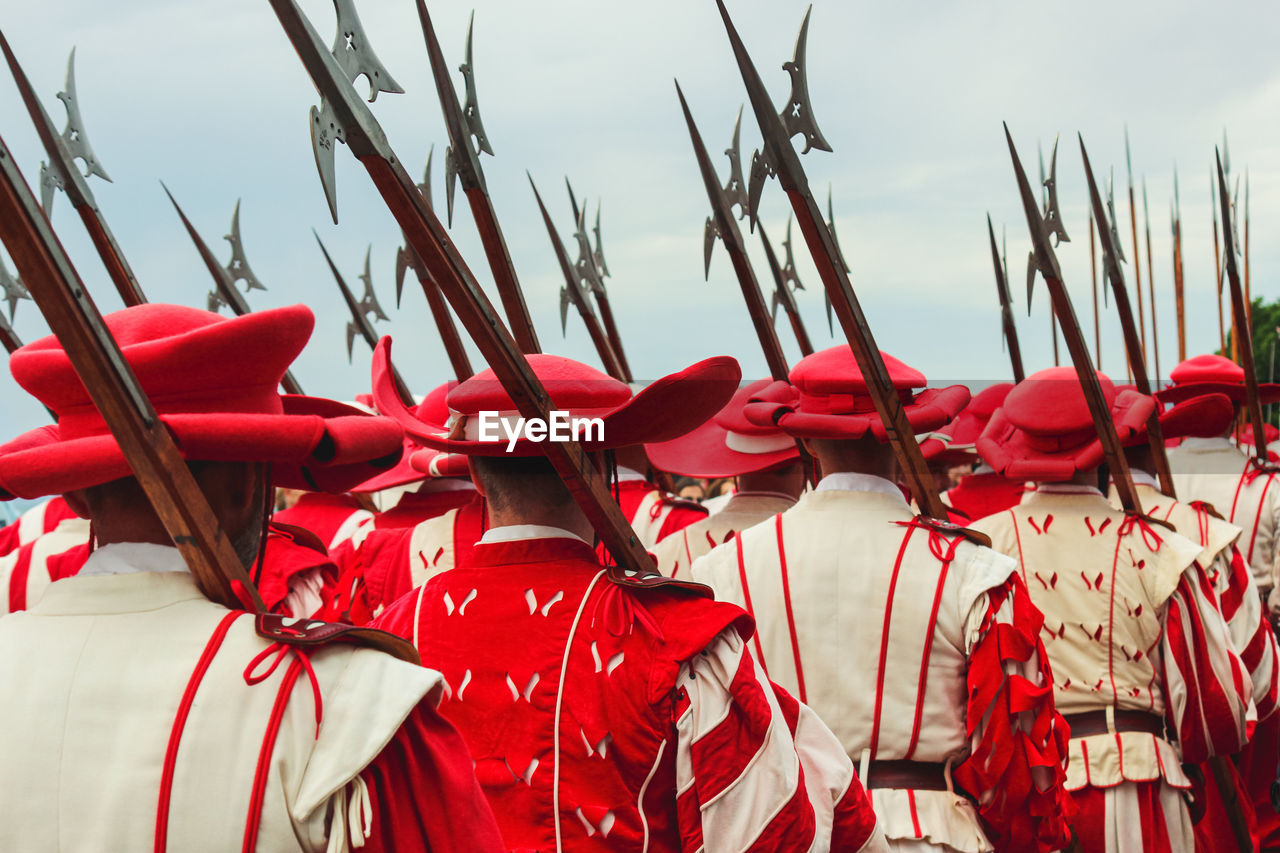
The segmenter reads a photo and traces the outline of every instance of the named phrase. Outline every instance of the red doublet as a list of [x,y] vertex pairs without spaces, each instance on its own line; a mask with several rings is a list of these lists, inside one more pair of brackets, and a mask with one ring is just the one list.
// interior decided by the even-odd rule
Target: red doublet
[[[301,527],[314,533],[327,548],[335,548],[344,537],[338,537],[339,532],[356,513],[370,514],[363,510],[355,498],[346,494],[331,494],[316,492],[309,492],[302,495],[292,507],[274,513],[274,519],[280,523]],[[353,525],[347,535],[354,531]]]
[[[707,517],[707,510],[694,503],[686,501],[661,493],[657,486],[645,480],[629,479],[617,483],[617,499],[624,516],[630,520],[633,528],[643,533],[644,527],[656,525],[657,530],[650,547],[667,536]],[[659,493],[656,500],[646,507],[646,499],[655,492]]]
[[1020,481],[1010,480],[994,472],[966,475],[958,485],[946,492],[944,498],[949,505],[963,514],[971,522],[1008,509],[1018,504],[1026,491],[1025,484]]
[[[675,686],[681,663],[698,654],[730,625],[749,634],[749,618],[737,607],[694,597],[682,590],[634,590],[608,583],[591,547],[571,539],[539,539],[476,546],[471,565],[434,577],[418,592],[401,600],[379,620],[379,626],[414,639],[426,666],[442,670],[447,686],[441,712],[461,731],[475,761],[475,772],[492,806],[508,848],[526,850],[556,849],[556,822],[552,805],[556,758],[552,721],[559,701],[559,823],[566,850],[640,850],[682,850],[682,835],[697,832],[697,802],[693,803],[693,827],[677,813],[675,724],[682,696]],[[727,742],[717,757],[727,770],[741,758]]]
[[394,507],[374,516],[373,524],[377,529],[400,528],[411,528],[423,521],[440,516],[452,509],[460,507],[474,500],[478,496],[474,490],[468,488],[444,491],[406,492]]

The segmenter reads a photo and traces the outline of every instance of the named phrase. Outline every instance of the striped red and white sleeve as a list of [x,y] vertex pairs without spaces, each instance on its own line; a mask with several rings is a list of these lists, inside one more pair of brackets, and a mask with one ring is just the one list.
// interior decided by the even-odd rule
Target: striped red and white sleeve
[[677,684],[676,701],[677,754],[677,812],[684,851],[888,851],[870,802],[837,738],[809,708],[769,682],[755,663],[737,629],[727,629],[682,668]]
[[1199,563],[1193,563],[1183,574],[1175,591],[1167,603],[1164,634],[1161,640],[1163,686],[1167,700],[1166,716],[1171,727],[1177,732],[1184,762],[1200,763],[1212,756],[1234,753],[1243,747],[1248,740],[1246,720],[1253,690],[1252,680],[1236,651],[1219,607],[1218,598]]
[[1254,701],[1257,707],[1257,718],[1262,721],[1275,713],[1277,706],[1278,678],[1277,667],[1277,645],[1251,573],[1242,552],[1234,544],[1217,555],[1213,564],[1220,581],[1215,585],[1219,592],[1219,605],[1234,645],[1252,680]]

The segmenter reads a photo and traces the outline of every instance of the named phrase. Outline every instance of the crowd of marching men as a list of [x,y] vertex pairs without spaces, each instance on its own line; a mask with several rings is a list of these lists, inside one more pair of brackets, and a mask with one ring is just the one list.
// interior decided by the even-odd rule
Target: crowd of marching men
[[[1180,364],[1156,399],[1098,375],[1144,511],[1126,514],[1108,494],[1101,443],[1073,368],[1048,368],[1013,386],[928,388],[922,373],[886,353],[883,360],[927,459],[938,470],[971,469],[946,495],[950,521],[917,515],[851,350],[843,344],[803,358],[785,381],[744,382],[732,357],[711,358],[635,390],[585,364],[549,354],[527,357],[559,411],[603,419],[603,440],[585,444],[666,580],[622,581],[537,442],[487,442],[475,428],[480,412],[515,418],[515,406],[491,371],[437,388],[410,407],[394,391],[388,358],[376,358],[371,395],[355,404],[279,396],[279,380],[310,334],[312,315],[302,305],[233,318],[154,303],[109,314],[106,321],[244,558],[265,603],[297,641],[281,641],[198,593],[56,340],[43,339],[12,355],[14,378],[55,413],[58,422],[0,446],[0,487],[7,498],[53,495],[0,532],[0,683],[6,686],[4,772],[24,781],[0,830],[4,849],[193,849],[408,850],[1217,850],[1280,845],[1280,820],[1270,798],[1280,752],[1275,639],[1270,624],[1280,547],[1280,487],[1238,434],[1245,376],[1230,359],[1206,354]],[[736,479],[736,491],[711,512],[660,487],[672,476]],[[1180,500],[1161,494],[1146,427],[1157,411]],[[289,506],[271,514],[271,485]]]

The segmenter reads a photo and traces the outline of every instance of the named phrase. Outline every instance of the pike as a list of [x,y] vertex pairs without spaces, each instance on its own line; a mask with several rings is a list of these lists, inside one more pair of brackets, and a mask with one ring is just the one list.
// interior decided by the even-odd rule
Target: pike
[[[422,287],[456,379],[461,382],[474,374],[469,358],[439,287],[410,246],[406,245],[397,249],[396,262],[396,305],[400,307],[405,276],[408,269],[412,267]],[[430,180],[431,164],[434,146],[429,151],[423,182],[417,186],[428,206],[432,205]]]
[[522,353],[538,353],[541,349],[507,245],[488,191],[479,156],[482,152],[493,156],[493,150],[480,118],[474,75],[473,54],[474,11],[468,26],[464,62],[459,68],[464,80],[465,104],[460,104],[449,70],[425,4],[422,0],[417,0],[416,7],[450,143],[445,156],[447,215],[451,226],[453,217],[455,186],[459,178],[471,210],[511,331]]
[[[766,162],[770,174],[775,174],[788,194],[798,222],[853,353],[910,490],[923,514],[944,520],[948,515],[919,447],[852,286],[833,237],[809,189],[807,178],[789,138],[797,132],[806,136],[806,151],[813,146],[829,150],[812,119],[804,83],[804,41],[808,23],[807,11],[794,60],[783,67],[792,75],[792,96],[781,115],[773,107],[763,83],[734,26],[722,0],[716,1],[762,135],[765,154],[757,154],[752,169],[753,184],[757,178],[756,163]],[[752,187],[752,205],[758,202],[760,187]]]
[[1100,315],[1098,297],[1097,266],[1096,257],[1096,225],[1092,208],[1090,206],[1089,211],[1090,254],[1093,306],[1093,314],[1095,334],[1095,349],[1096,365],[1098,370],[1102,370],[1102,358],[1100,328]]
[[[761,289],[749,259],[743,237],[726,193],[722,190],[704,143],[682,91],[677,80],[675,87],[712,213],[706,220],[706,233],[719,237],[728,253],[753,325],[772,378],[779,381],[787,381],[789,368],[770,314],[766,309]],[[776,270],[776,258],[770,255],[780,290],[786,290],[786,285]],[[706,253],[706,269],[709,274],[710,253]],[[736,124],[734,136],[736,142],[739,128]]]
[[1144,225],[1146,241],[1148,265],[1148,285],[1151,317],[1152,345],[1151,349],[1155,372],[1154,379],[1158,387],[1161,375],[1157,323],[1157,312],[1154,279],[1154,266],[1152,258],[1151,237],[1147,191],[1144,175],[1142,181],[1142,194],[1144,206]]
[[[58,133],[4,36],[0,32],[0,45],[23,101],[49,159],[49,164],[41,167],[42,208],[50,218],[55,187],[63,189],[82,220],[91,240],[124,304],[131,307],[147,301],[124,255],[100,211],[86,177],[96,175],[110,182],[89,145],[80,115],[74,77],[74,48],[69,58],[66,88],[57,95],[67,110],[67,125],[62,134]],[[83,174],[73,161],[78,158],[84,162],[86,170]]]
[[[1042,153],[1038,143],[1039,176],[1042,187],[1041,194],[1044,218],[1049,232],[1053,236],[1056,245],[1069,240],[1059,212],[1056,191],[1056,156],[1059,138],[1055,137],[1054,144],[1051,155],[1051,164],[1048,178],[1046,178]],[[1060,366],[1058,323],[1057,316],[1051,308],[1049,313],[1051,324],[1051,336],[1054,366]],[[1034,271],[1029,268],[1027,281],[1028,313],[1030,313],[1032,288],[1034,281]]]
[[[228,305],[238,317],[252,312],[244,297],[236,286],[236,281],[245,280],[247,291],[267,289],[256,279],[245,258],[239,232],[239,199],[233,214],[231,233],[224,237],[232,245],[232,258],[226,267],[221,266],[162,180],[161,185],[176,211],[215,283],[215,290],[208,294],[207,310],[215,312],[223,305]],[[280,383],[288,394],[299,395],[303,393],[299,383],[287,369]]]
[[1247,409],[1253,430],[1255,457],[1258,465],[1265,465],[1268,461],[1263,420],[1259,397],[1256,369],[1253,357],[1252,335],[1237,263],[1237,248],[1233,239],[1234,227],[1231,201],[1229,196],[1221,158],[1215,149],[1218,184],[1218,194],[1221,207],[1223,227],[1227,245],[1224,260],[1225,271],[1230,290],[1233,324],[1235,331],[1234,338],[1239,348],[1240,362],[1245,375]]
[[787,262],[785,267],[779,265],[778,259],[762,223],[757,223],[769,267],[775,283],[775,289],[772,295],[770,308],[771,318],[776,318],[777,308],[781,305],[787,315],[802,356],[811,355],[814,351],[796,301],[794,290],[804,289],[796,272],[791,248],[790,233],[791,218],[788,222],[788,234],[785,243],[787,255]]
[[1030,269],[1042,276],[1049,291],[1053,311],[1060,316],[1065,341],[1078,377],[1123,508],[1126,513],[1141,514],[1140,502],[1108,407],[1063,279],[1059,264],[1050,241],[1050,226],[1041,214],[1006,123],[1004,130],[1033,246],[1028,261]]
[[[522,416],[550,421],[552,401],[442,226],[407,173],[368,107],[360,101],[335,59],[329,54],[294,0],[271,0],[271,5],[306,70],[341,125],[348,146],[363,165],[412,246],[440,286],[446,297]],[[614,583],[651,586],[674,582],[656,574],[653,562],[612,497],[606,478],[577,442],[544,444],[547,457],[615,560],[608,573]],[[389,342],[384,340],[374,358],[389,358]]]
[[1244,294],[1248,317],[1251,325],[1252,317],[1250,251],[1250,227],[1249,204],[1249,174],[1246,167],[1245,176],[1244,239]]
[[567,329],[567,311],[571,303],[577,308],[607,374],[621,381],[626,381],[626,373],[594,311],[575,269],[568,257],[565,247],[531,176],[527,174],[565,282],[560,293],[560,313],[562,324],[562,335]]
[[1174,200],[1171,210],[1171,225],[1173,241],[1173,267],[1175,283],[1175,298],[1178,340],[1179,363],[1187,359],[1184,290],[1184,281],[1182,255],[1182,241],[1180,203],[1176,164],[1174,170]]
[[[1148,377],[1145,359],[1122,271],[1110,233],[1103,231],[1100,235],[1105,280],[1111,284],[1120,318],[1128,358],[1138,393],[1152,397],[1154,392]],[[1170,497],[1176,496],[1175,487],[1166,453],[1160,422],[1160,407],[1156,407],[1149,416],[1147,422],[1148,437],[1161,492]],[[1089,190],[1091,206],[1095,216],[1105,216],[1105,212],[1082,136],[1080,140],[1081,153]]]
[[31,300],[30,295],[20,279],[8,271],[0,258],[0,295],[8,304],[10,322],[14,319],[18,303],[22,300]]
[[1226,357],[1230,357],[1227,351],[1224,314],[1222,305],[1223,273],[1221,266],[1221,251],[1219,237],[1217,202],[1217,195],[1212,174],[1210,178],[1211,198],[1211,210],[1213,221],[1213,237],[1217,304],[1220,339],[1220,352]]
[[[1118,222],[1115,209],[1114,198],[1114,170],[1110,169],[1108,179],[1106,205],[1107,223],[1109,230],[1111,244],[1118,262],[1126,262],[1118,229]],[[1126,356],[1126,369],[1131,380],[1132,378],[1132,365]],[[1104,306],[1107,304],[1107,291],[1104,284],[1103,291]],[[1099,234],[1101,238],[1101,229],[1099,225]]]
[[1136,213],[1135,194],[1130,151],[1129,138],[1126,123],[1124,130],[1127,175],[1131,220],[1131,233],[1134,257],[1135,289],[1137,301],[1137,317],[1140,334],[1141,348],[1145,359],[1147,344],[1140,261],[1141,249],[1136,230]]
[[0,234],[32,296],[122,450],[132,470],[205,596],[234,610],[248,606],[261,613],[265,610],[251,579],[169,433],[111,335],[97,309],[4,144],[0,140]]
[[[585,218],[586,205],[580,210],[567,176],[565,180],[573,212],[576,229],[574,236],[578,246],[578,256],[575,267],[580,279],[594,296],[606,334],[622,369],[625,381],[631,383],[633,379],[603,281],[603,272],[597,267],[597,253],[592,247],[586,232]],[[599,248],[599,210],[598,206],[595,234]]]
[[[357,301],[317,232],[313,228],[313,234],[349,310],[351,317],[346,326],[346,343],[350,362],[353,356],[353,345],[355,337],[358,333],[373,351],[377,349],[378,337],[373,329],[370,317],[386,322],[388,318],[380,307],[373,289],[370,268],[371,246],[367,249],[364,265],[364,271],[360,278],[364,285],[364,295]],[[406,406],[413,406],[415,402],[412,393],[396,367],[391,365],[392,379],[401,400]]]
[[1010,358],[1012,371],[1015,383],[1019,383],[1026,379],[1012,307],[1012,302],[999,251],[997,247],[989,213],[987,219],[990,244],[995,273],[998,296],[1001,308],[1002,327]]

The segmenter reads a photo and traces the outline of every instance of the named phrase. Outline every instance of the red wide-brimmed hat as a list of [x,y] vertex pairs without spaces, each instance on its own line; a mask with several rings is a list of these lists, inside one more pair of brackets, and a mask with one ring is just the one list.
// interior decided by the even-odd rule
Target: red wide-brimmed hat
[[968,405],[949,423],[921,438],[920,445],[926,460],[943,464],[960,465],[978,460],[976,442],[992,416],[1014,387],[1014,383],[997,383],[984,389],[972,397]]
[[755,394],[772,384],[773,380],[763,379],[751,383],[737,391],[723,409],[712,418],[685,435],[670,441],[645,445],[650,462],[660,470],[685,476],[715,478],[736,476],[761,471],[799,460],[799,451],[795,439],[773,426],[761,426],[748,421],[743,408]]
[[[303,304],[231,318],[179,305],[146,304],[111,313],[103,319],[186,460],[271,462],[276,486],[317,491],[342,491],[395,464],[401,452],[402,430],[390,419],[372,416],[344,404],[319,398],[278,394],[279,382],[310,336],[315,318]],[[90,487],[132,475],[130,466],[56,338],[51,335],[21,348],[10,357],[10,369],[17,382],[55,414],[56,424],[36,429],[0,447],[0,499],[32,498]]]
[[[1191,398],[1214,393],[1226,395],[1234,404],[1243,404],[1246,400],[1245,374],[1243,368],[1228,358],[1213,354],[1204,354],[1189,359],[1176,366],[1169,375],[1174,385],[1160,390],[1156,395],[1161,402],[1174,403]],[[1280,402],[1280,384],[1260,382],[1258,387],[1260,400],[1263,405]]]
[[[371,493],[410,484],[431,478],[452,477],[466,477],[469,473],[465,457],[433,450],[425,450],[407,434],[404,438],[403,455],[399,463],[393,468],[379,474],[349,490],[358,493]],[[441,431],[446,431],[449,418],[447,399],[448,393],[459,384],[456,380],[451,380],[431,390],[412,411],[416,418],[424,423],[433,425]],[[367,404],[372,405],[372,395],[359,395],[357,402],[364,402],[360,397],[367,397]]]
[[[869,434],[884,443],[887,436],[851,349],[845,345],[838,345],[803,358],[790,372],[789,383],[775,382],[761,390],[744,408],[745,419],[759,426],[774,426],[792,437],[858,439]],[[905,410],[910,427],[917,434],[935,430],[947,423],[970,401],[969,390],[961,385],[921,390],[927,384],[924,375],[888,354],[880,353]]]
[[[570,425],[578,423],[581,446],[588,452],[669,440],[692,430],[714,415],[730,399],[742,376],[736,360],[727,356],[713,357],[655,381],[634,395],[627,385],[591,367],[568,358],[545,354],[526,355],[529,365],[548,393],[555,411],[563,412]],[[542,443],[524,436],[518,411],[492,369],[486,369],[458,385],[446,397],[452,420],[446,430],[417,418],[399,399],[389,374],[391,338],[383,338],[374,352],[373,393],[379,410],[395,418],[414,440],[427,449],[470,456],[542,456]],[[497,440],[482,440],[480,433],[481,413],[492,416],[489,425]],[[507,430],[522,432],[510,450]],[[599,419],[600,427],[581,423],[579,419]]]
[[[1075,369],[1071,367],[1058,367],[1039,371],[1013,387],[976,442],[978,453],[997,472],[1010,479],[1053,482],[1071,479],[1077,473],[1098,467],[1104,461],[1104,452]],[[1121,442],[1131,442],[1137,434],[1145,437],[1145,422],[1157,404],[1155,399],[1130,390],[1119,391],[1107,376],[1099,372],[1097,376]]]

